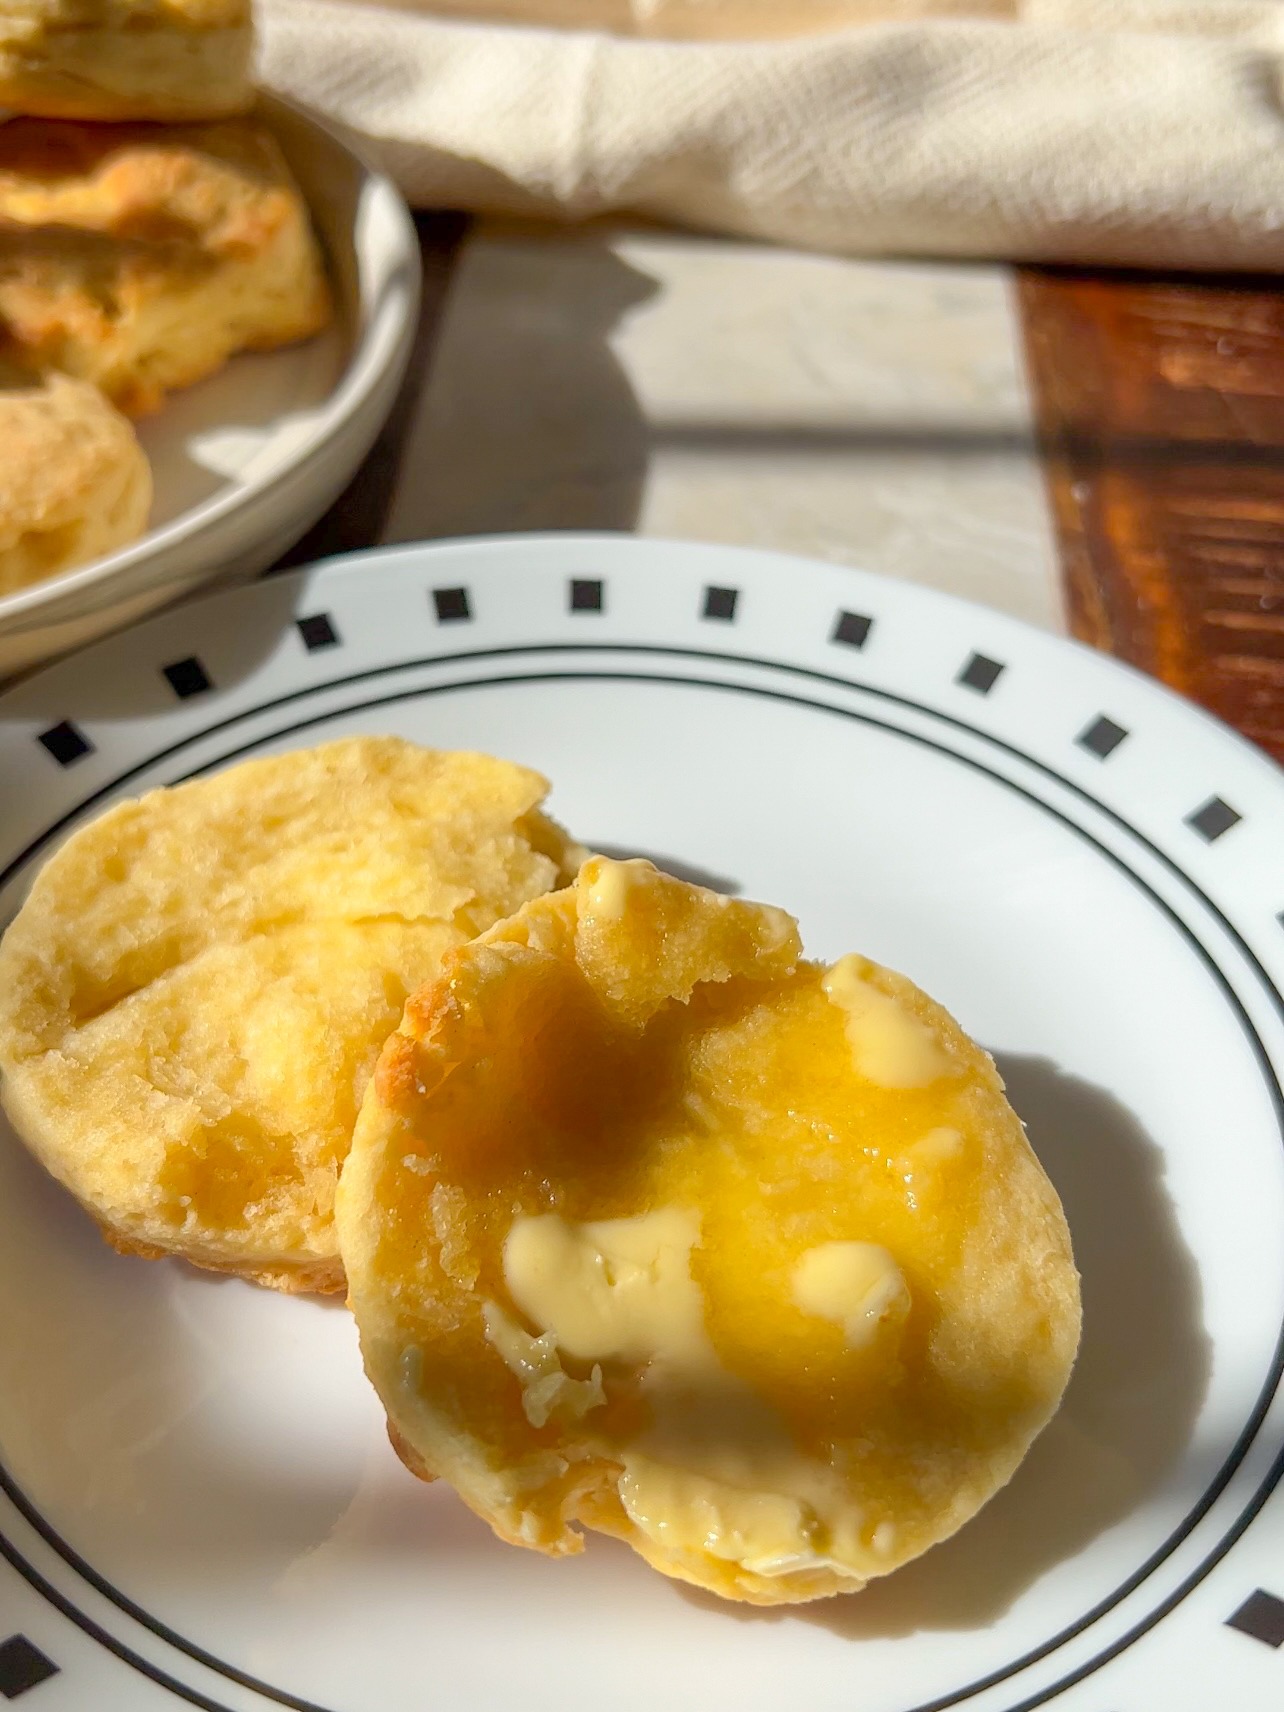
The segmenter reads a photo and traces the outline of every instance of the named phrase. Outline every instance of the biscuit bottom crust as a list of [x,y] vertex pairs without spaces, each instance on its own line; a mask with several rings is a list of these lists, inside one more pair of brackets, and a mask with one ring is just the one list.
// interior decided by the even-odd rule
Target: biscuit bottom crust
[[[346,1282],[341,1262],[336,1258],[309,1263],[254,1267],[201,1256],[193,1252],[185,1252],[181,1258],[199,1269],[242,1278],[266,1288],[289,1294],[339,1294],[345,1290]],[[152,1260],[168,1258],[173,1253],[170,1249],[138,1240],[97,1220],[101,1236],[113,1250],[123,1255]]]
[[366,1093],[338,1194],[337,1225],[365,1362],[407,1466],[445,1478],[501,1538],[558,1556],[582,1549],[579,1524],[621,1537],[660,1571],[732,1599],[775,1605],[855,1590],[949,1536],[1006,1482],[1060,1400],[1079,1340],[1079,1286],[1062,1209],[1004,1096],[994,1064],[943,1010],[902,977],[855,957],[826,970],[802,960],[794,924],[781,912],[699,891],[647,867],[591,859],[572,888],[536,901],[444,960],[441,976],[410,1000]]

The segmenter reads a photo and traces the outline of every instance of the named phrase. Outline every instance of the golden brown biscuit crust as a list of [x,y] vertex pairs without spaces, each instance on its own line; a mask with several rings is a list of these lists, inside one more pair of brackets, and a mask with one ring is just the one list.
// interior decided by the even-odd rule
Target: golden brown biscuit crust
[[150,468],[129,422],[91,385],[54,374],[43,379],[0,373],[0,597],[93,560],[137,539],[145,530],[152,493]]
[[117,806],[71,837],[42,870],[0,945],[0,1098],[16,1130],[41,1162],[74,1193],[116,1248],[143,1255],[176,1254],[197,1265],[287,1290],[343,1287],[331,1210],[363,1085],[411,990],[438,969],[442,954],[526,899],[564,881],[580,852],[538,808],[548,784],[535,772],[486,756],[428,750],[399,739],[359,737],[249,763]]
[[327,325],[332,307],[321,258],[305,206],[275,139],[263,124],[239,121],[190,127],[85,125],[17,120],[0,127],[0,338],[20,360],[43,371],[55,368],[96,384],[129,415],[157,409],[167,391],[212,375],[237,351],[272,349],[311,336]]
[[[188,1263],[202,1270],[244,1278],[263,1287],[289,1294],[337,1294],[345,1292],[346,1280],[341,1262],[336,1258],[301,1265],[253,1268],[227,1262],[220,1262],[189,1253],[182,1256]],[[100,1233],[109,1246],[119,1254],[152,1260],[169,1258],[172,1251],[162,1246],[141,1241],[100,1220],[96,1220]],[[422,1478],[431,1480],[432,1475],[425,1473]]]
[[0,107],[28,116],[101,121],[151,120],[190,121],[227,117],[247,111],[254,100],[251,76],[253,37],[250,0],[7,0],[0,12]]

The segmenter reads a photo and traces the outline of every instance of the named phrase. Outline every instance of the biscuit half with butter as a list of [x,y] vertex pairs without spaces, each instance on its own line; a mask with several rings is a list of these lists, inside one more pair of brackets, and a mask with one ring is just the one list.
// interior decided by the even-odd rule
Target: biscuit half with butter
[[445,1477],[502,1538],[556,1555],[581,1550],[580,1524],[623,1538],[657,1569],[727,1597],[772,1605],[856,1590],[953,1533],[1006,1481],[1059,1402],[1078,1346],[1080,1293],[1064,1216],[987,1055],[907,979],[856,956],[826,969],[802,960],[795,922],[781,911],[689,887],[648,865],[590,859],[572,888],[538,900],[445,959],[440,977],[412,998],[367,1090],[338,1197],[337,1222],[365,1362],[409,1467]]
[[158,408],[167,392],[211,376],[238,352],[270,350],[314,335],[329,322],[332,300],[307,209],[276,140],[266,126],[250,120],[188,126],[90,125],[15,119],[0,126],[0,342],[30,367],[63,371],[100,387],[124,412],[136,416]]
[[254,98],[251,76],[253,36],[250,0],[5,0],[0,9],[0,108],[30,116],[95,120],[197,120],[223,117],[247,110]]
[[409,993],[437,972],[443,954],[570,875],[583,854],[539,808],[548,783],[534,771],[483,755],[429,750],[399,739],[358,737],[262,759],[120,804],[75,834],[46,865],[0,944],[0,1097],[18,1133],[48,1170],[90,1211],[115,1247],[151,1256],[169,1254],[286,1290],[343,1288],[333,1217],[334,1194],[365,1083]]

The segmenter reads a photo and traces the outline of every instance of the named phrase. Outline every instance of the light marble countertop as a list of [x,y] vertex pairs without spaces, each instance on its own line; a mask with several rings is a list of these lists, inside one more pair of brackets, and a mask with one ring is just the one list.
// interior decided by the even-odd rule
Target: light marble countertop
[[1010,272],[995,266],[848,261],[668,232],[602,227],[570,232],[489,222],[474,229],[457,260],[427,380],[419,396],[383,538],[389,540],[534,529],[618,529],[795,551],[937,586],[1057,630],[1063,627],[1053,535],[1036,451]]

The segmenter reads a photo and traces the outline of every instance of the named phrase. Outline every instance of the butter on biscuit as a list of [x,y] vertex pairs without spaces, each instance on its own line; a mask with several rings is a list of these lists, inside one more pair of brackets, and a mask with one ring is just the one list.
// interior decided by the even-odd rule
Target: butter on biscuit
[[776,1605],[857,1590],[954,1532],[1008,1479],[1060,1400],[1078,1346],[1080,1294],[1064,1217],[987,1055],[909,980],[858,957],[825,969],[803,960],[795,923],[781,911],[687,886],[644,864],[593,858],[569,889],[538,899],[445,959],[439,977],[410,1000],[365,1094],[335,1215],[367,1371],[386,1406],[393,1442],[415,1473],[443,1476],[501,1538],[558,1556],[582,1549],[581,1525],[623,1538],[655,1568],[729,1598]]

